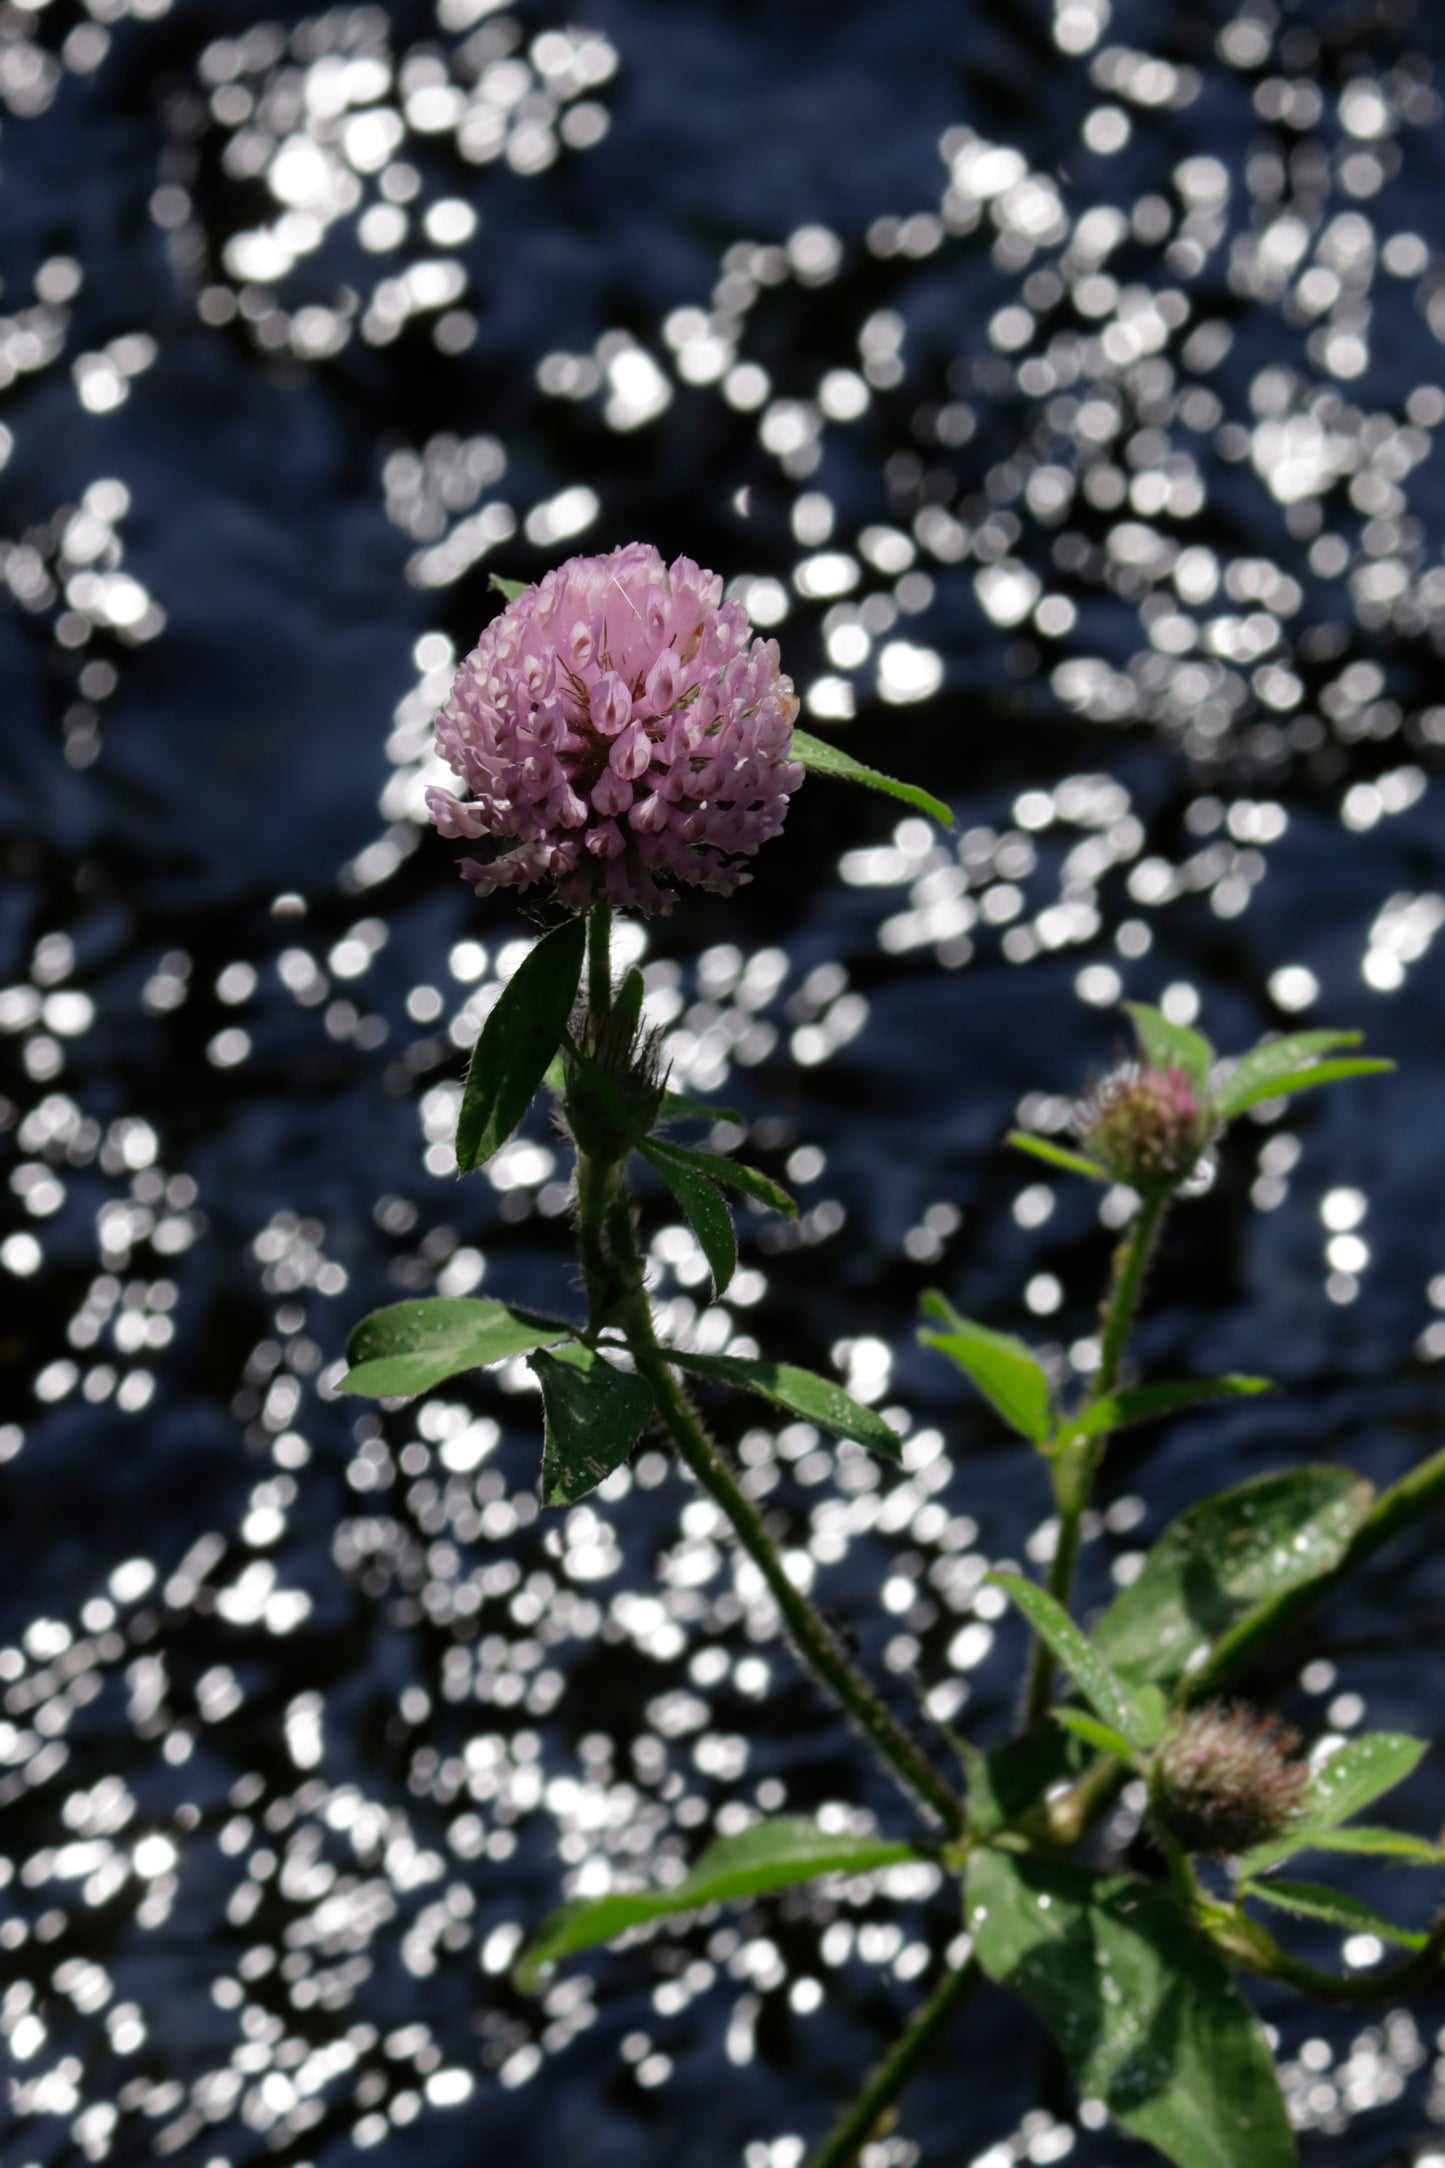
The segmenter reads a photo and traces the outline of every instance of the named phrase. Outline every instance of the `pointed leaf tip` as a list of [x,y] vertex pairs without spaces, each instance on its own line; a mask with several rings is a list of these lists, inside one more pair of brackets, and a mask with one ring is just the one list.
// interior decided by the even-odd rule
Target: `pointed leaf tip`
[[703,1151],[654,1138],[645,1154],[660,1172],[669,1165],[685,1167],[697,1176],[733,1189],[788,1218],[797,1218],[797,1203],[782,1187],[760,1172],[724,1154]]
[[940,1332],[920,1330],[919,1341],[942,1352],[966,1372],[1011,1428],[1037,1445],[1046,1442],[1050,1428],[1048,1376],[1024,1343],[1011,1335],[1001,1334],[960,1316],[940,1293],[931,1290],[921,1301],[925,1313],[938,1319],[947,1328]]
[[1160,1711],[1153,1703],[1147,1705],[1120,1679],[1049,1591],[1017,1574],[997,1570],[986,1577],[1005,1592],[1053,1652],[1103,1723],[1119,1734],[1138,1752],[1147,1751],[1157,1734]]
[[359,1321],[346,1346],[350,1368],[340,1382],[340,1391],[380,1398],[420,1395],[448,1378],[572,1337],[575,1328],[492,1300],[469,1298],[423,1298],[388,1306]]
[[1179,1069],[1201,1090],[1207,1085],[1215,1054],[1212,1044],[1198,1032],[1169,1020],[1161,1011],[1146,1004],[1130,1002],[1123,1005],[1133,1022],[1141,1053],[1150,1067],[1159,1070]]
[[953,827],[953,814],[948,806],[924,789],[898,780],[859,762],[836,745],[795,728],[790,747],[792,757],[810,771],[855,783],[893,797],[924,813],[946,828]]
[[908,1843],[879,1837],[827,1833],[802,1818],[786,1817],[760,1823],[710,1845],[686,1879],[667,1888],[618,1893],[565,1906],[544,1923],[517,1966],[516,1984],[525,1992],[533,1990],[544,1967],[571,1953],[615,1939],[627,1931],[658,1919],[715,1904],[762,1894],[835,1872],[863,1873],[917,1859],[920,1855]]
[[1094,1181],[1109,1182],[1113,1179],[1104,1167],[1088,1156],[1061,1146],[1049,1139],[1016,1129],[1009,1132],[1005,1140],[1008,1145],[1060,1170],[1073,1173]]
[[1397,1065],[1389,1059],[1361,1057],[1335,1061],[1320,1061],[1240,1087],[1236,1071],[1220,1111],[1230,1119],[1256,1104],[1349,1079],[1392,1072]]
[[668,1349],[666,1358],[678,1367],[709,1380],[747,1390],[834,1435],[853,1441],[897,1464],[902,1459],[901,1439],[874,1411],[855,1400],[833,1382],[797,1366],[760,1359],[708,1355]]
[[484,1164],[510,1136],[540,1088],[564,1036],[579,986],[585,949],[586,920],[576,916],[548,933],[532,948],[502,990],[486,1020],[469,1064],[456,1133],[456,1155],[459,1172],[467,1172]]
[[714,1181],[699,1173],[677,1149],[654,1139],[638,1143],[639,1153],[663,1179],[682,1208],[711,1270],[715,1293],[720,1296],[730,1282],[737,1263],[737,1237],[726,1200]]
[[542,1491],[544,1505],[570,1504],[585,1496],[627,1459],[654,1411],[650,1389],[640,1377],[620,1369],[592,1349],[578,1345],[532,1354],[528,1359],[541,1384],[545,1421]]

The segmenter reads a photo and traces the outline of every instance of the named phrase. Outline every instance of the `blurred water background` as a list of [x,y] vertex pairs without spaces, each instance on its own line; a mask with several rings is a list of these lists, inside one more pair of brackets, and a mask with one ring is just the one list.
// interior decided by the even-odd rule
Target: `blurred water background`
[[[273,13],[253,0],[5,0],[0,7],[0,1012],[4,1135],[0,1955],[12,2080],[6,2162],[458,2164],[491,2157],[602,2168],[792,2168],[926,1984],[956,1925],[930,1871],[805,1893],[572,1964],[538,2001],[509,1984],[520,1934],[567,1891],[647,1873],[756,1809],[908,1816],[776,1638],[767,1601],[696,1494],[655,1448],[565,1516],[537,1510],[539,1407],[521,1365],[385,1415],[335,1396],[347,1326],[378,1302],[439,1288],[555,1304],[571,1291],[563,1149],[540,1122],[461,1185],[448,1148],[466,1050],[534,926],[512,903],[476,904],[423,819],[430,718],[506,575],[637,537],[720,568],[783,647],[813,728],[951,798],[955,834],[815,779],[736,903],[698,900],[634,936],[680,1084],[739,1106],[752,1155],[801,1195],[796,1229],[753,1218],[727,1303],[660,1196],[645,1223],[671,1331],[810,1359],[908,1426],[902,1477],[734,1402],[715,1411],[814,1592],[915,1721],[996,1739],[1008,1725],[1021,1644],[983,1573],[1046,1553],[1044,1482],[912,1331],[925,1286],[1085,1370],[1117,1204],[999,1152],[1012,1120],[1050,1125],[1121,1045],[1120,998],[1149,998],[1235,1049],[1266,1028],[1360,1023],[1400,1071],[1240,1125],[1209,1192],[1176,1218],[1139,1349],[1156,1374],[1266,1369],[1284,1388],[1268,1403],[1120,1441],[1085,1554],[1085,1598],[1100,1603],[1170,1514],[1205,1488],[1319,1455],[1387,1482],[1437,1445],[1445,1347],[1442,683],[1445,589],[1442,19],[1431,5],[1114,0],[585,0],[425,0]],[[1445,2160],[1442,2008],[1325,2014],[1265,1995],[1307,2163]],[[1445,1671],[1437,1542],[1424,1532],[1383,1556],[1264,1683],[1308,1729],[1437,1728]],[[1001,2000],[967,2013],[882,2156],[893,2166],[1145,2159],[1077,2109],[1042,2040]],[[1418,1925],[1439,1891],[1361,1859],[1349,1885]],[[1445,1817],[1438,1755],[1397,1802],[1418,1831]]]

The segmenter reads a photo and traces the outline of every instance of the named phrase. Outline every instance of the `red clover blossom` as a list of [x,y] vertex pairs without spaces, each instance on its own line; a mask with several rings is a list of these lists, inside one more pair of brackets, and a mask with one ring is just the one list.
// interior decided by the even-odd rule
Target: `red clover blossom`
[[507,846],[460,865],[479,895],[551,879],[561,902],[579,910],[601,901],[647,912],[667,911],[682,885],[728,894],[751,877],[743,862],[778,832],[804,769],[788,756],[798,702],[773,640],[752,639],[743,605],[722,600],[723,580],[681,556],[667,566],[653,547],[633,542],[606,555],[571,558],[506,605],[462,664],[436,726],[437,749],[471,793],[465,800],[439,789],[427,792],[428,809],[440,833]]

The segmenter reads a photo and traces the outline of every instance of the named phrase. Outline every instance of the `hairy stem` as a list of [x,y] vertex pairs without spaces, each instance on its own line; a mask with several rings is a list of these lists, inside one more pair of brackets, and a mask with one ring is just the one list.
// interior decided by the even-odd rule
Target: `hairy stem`
[[615,1296],[604,1231],[621,1170],[614,1164],[578,1151],[576,1171],[576,1220],[579,1256],[588,1303],[588,1336],[594,1340],[611,1318]]
[[1202,1909],[1201,1922],[1210,1939],[1231,1961],[1254,1974],[1284,1983],[1319,2000],[1360,2004],[1402,1998],[1435,1984],[1445,1955],[1445,1920],[1438,1921],[1424,1945],[1403,1961],[1348,1979],[1294,1959],[1256,1920],[1226,1906],[1207,1904]]
[[658,1413],[681,1458],[727,1518],[740,1544],[757,1566],[804,1661],[856,1723],[905,1791],[952,1835],[962,1832],[966,1815],[961,1799],[879,1698],[815,1608],[791,1580],[760,1514],[719,1454],[657,1342],[632,1229],[631,1210],[623,1183],[617,1182],[607,1220],[607,1254],[614,1292],[612,1314],[623,1329],[637,1370],[651,1388]]
[[1100,1363],[1089,1390],[1087,1404],[1093,1405],[1114,1390],[1128,1337],[1137,1313],[1145,1279],[1172,1196],[1167,1190],[1156,1190],[1144,1198],[1129,1235],[1116,1252],[1112,1282],[1105,1312]]
[[[1170,1201],[1170,1192],[1161,1189],[1144,1196],[1130,1232],[1116,1250],[1104,1316],[1099,1365],[1083,1405],[1089,1408],[1108,1396],[1115,1386],[1148,1271]],[[1083,1523],[1106,1442],[1106,1434],[1067,1443],[1052,1466],[1058,1528],[1047,1584],[1050,1593],[1066,1609],[1070,1603]],[[1035,1638],[1024,1705],[1023,1727],[1026,1731],[1044,1719],[1051,1700],[1055,1668],[1053,1654],[1042,1638]]]
[[730,1522],[738,1541],[758,1567],[805,1662],[851,1716],[906,1791],[953,1834],[962,1831],[964,1805],[909,1734],[896,1721],[843,1650],[828,1626],[790,1579],[760,1515],[717,1452],[657,1344],[649,1317],[642,1326],[645,1297],[628,1304],[622,1315],[636,1366],[651,1388],[659,1413],[681,1457]]
[[928,2054],[952,2016],[969,1998],[983,1978],[980,1967],[973,1959],[946,1973],[884,2059],[875,2068],[856,2097],[817,2152],[811,2158],[807,2168],[854,2168],[862,2149],[879,2131],[881,2122],[924,2057]]

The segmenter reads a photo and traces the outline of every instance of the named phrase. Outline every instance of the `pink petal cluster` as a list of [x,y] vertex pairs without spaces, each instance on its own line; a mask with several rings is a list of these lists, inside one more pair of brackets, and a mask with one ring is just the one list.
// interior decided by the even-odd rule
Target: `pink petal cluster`
[[605,555],[571,558],[506,605],[462,664],[436,726],[437,750],[470,791],[465,800],[439,789],[426,794],[431,817],[443,836],[493,840],[506,848],[460,866],[479,894],[551,880],[561,901],[577,909],[602,901],[646,912],[668,911],[680,886],[727,894],[750,877],[743,862],[778,832],[804,771],[789,755],[798,702],[773,641],[753,640],[743,606],[722,600],[722,580],[681,556],[666,566],[655,547],[632,543]]

